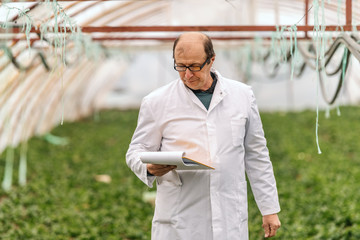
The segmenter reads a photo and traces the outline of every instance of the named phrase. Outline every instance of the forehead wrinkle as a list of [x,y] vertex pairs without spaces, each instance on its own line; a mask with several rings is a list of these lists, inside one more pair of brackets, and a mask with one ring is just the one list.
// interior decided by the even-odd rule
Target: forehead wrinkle
[[177,47],[175,50],[176,55],[180,55],[180,56],[184,55],[185,51],[185,49],[184,48],[180,46],[181,47]]
[[203,57],[205,54],[203,47],[203,45],[197,41],[182,40],[184,41],[179,42],[175,49],[174,60],[179,63],[183,63],[188,64],[186,63],[197,64],[202,64],[202,60],[203,62],[207,56]]
[[173,53],[175,59],[175,55],[178,55],[178,57],[184,57],[184,55],[191,55],[193,51],[197,52],[199,50],[205,52],[204,46],[204,42],[205,42],[207,36],[205,34],[198,32],[187,32],[182,34],[181,34],[178,39],[178,43],[177,43]]

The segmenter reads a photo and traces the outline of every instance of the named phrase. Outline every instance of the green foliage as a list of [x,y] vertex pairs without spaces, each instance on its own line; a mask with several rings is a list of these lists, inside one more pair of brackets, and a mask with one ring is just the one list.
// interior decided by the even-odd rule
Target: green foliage
[[[136,178],[126,165],[125,160],[125,154],[136,124],[137,116],[136,110],[126,112],[105,112],[100,114],[100,121],[88,119],[75,123],[67,123],[53,130],[51,134],[68,138],[68,145],[52,145],[43,138],[34,138],[29,142],[28,159],[28,184],[24,187],[15,187],[9,193],[1,192],[0,197],[0,239],[149,239],[153,209],[151,205],[142,201],[142,193],[148,189],[145,185]],[[110,184],[95,181],[94,175],[106,174],[111,176],[112,180]],[[0,169],[3,174],[5,154],[0,157],[1,163]],[[15,163],[14,179],[17,179],[17,167]],[[15,154],[19,156],[19,149]]]
[[[360,206],[357,202],[360,198],[360,143],[357,132],[360,109],[353,107],[344,107],[341,111],[343,116],[339,117],[334,114],[329,119],[325,119],[324,115],[319,114],[319,141],[323,154],[317,154],[315,138],[315,113],[310,111],[294,113],[261,114],[273,164],[278,187],[280,202],[282,210],[279,214],[282,225],[275,239],[308,239],[325,240],[360,239]],[[250,239],[262,239],[261,218],[251,195],[249,199]]]
[[[101,111],[99,121],[88,118],[76,123],[66,123],[52,131],[52,135],[67,138],[68,145],[52,145],[43,138],[33,138],[28,144],[28,184],[24,187],[16,186],[8,193],[0,191],[0,239],[150,239],[151,220],[153,213],[152,206],[142,200],[142,193],[150,190],[126,167],[125,154],[136,124],[137,111]],[[343,107],[341,118],[334,114],[328,120],[320,114],[319,139],[323,154],[317,154],[315,138],[315,112],[309,111],[298,113],[265,113],[261,114],[277,181],[282,210],[279,215],[282,225],[274,239],[316,239],[321,240],[360,239],[360,206],[357,201],[360,197],[360,151],[357,128],[357,123],[360,109],[353,107]],[[261,217],[249,189],[249,219],[250,239],[263,239],[263,232],[261,228]],[[94,175],[105,174],[112,176],[111,184],[96,182]],[[0,156],[0,173],[4,171],[5,153]],[[13,178],[17,179],[18,160],[15,161]],[[15,156],[19,156],[20,149],[15,149]]]

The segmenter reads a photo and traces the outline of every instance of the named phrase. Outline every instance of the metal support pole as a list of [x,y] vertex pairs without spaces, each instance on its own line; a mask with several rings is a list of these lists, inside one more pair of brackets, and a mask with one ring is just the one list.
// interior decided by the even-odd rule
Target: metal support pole
[[346,25],[352,25],[352,0],[346,0]]
[[[308,14],[309,4],[309,0],[305,0],[305,26],[308,26]],[[305,31],[305,38],[308,38],[308,33],[309,32]]]

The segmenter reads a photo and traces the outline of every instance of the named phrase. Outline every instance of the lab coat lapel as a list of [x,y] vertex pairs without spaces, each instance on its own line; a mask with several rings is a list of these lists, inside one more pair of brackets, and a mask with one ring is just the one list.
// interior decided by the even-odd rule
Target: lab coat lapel
[[188,88],[185,85],[180,79],[178,83],[182,85],[182,90],[185,91],[193,103],[194,103],[201,109],[206,112],[210,113],[223,99],[227,94],[226,90],[223,84],[222,83],[222,76],[215,70],[214,69],[215,75],[216,73],[218,79],[211,101],[208,111],[196,95]]
[[191,101],[201,109],[204,111],[208,111],[207,110],[205,107],[196,95],[187,87],[186,87],[184,83],[180,81],[181,86],[182,84],[182,88],[186,93]]
[[227,94],[226,90],[223,85],[222,82],[222,77],[218,74],[217,73],[218,79],[217,83],[215,87],[215,88],[211,101],[209,108],[209,113],[220,103]]

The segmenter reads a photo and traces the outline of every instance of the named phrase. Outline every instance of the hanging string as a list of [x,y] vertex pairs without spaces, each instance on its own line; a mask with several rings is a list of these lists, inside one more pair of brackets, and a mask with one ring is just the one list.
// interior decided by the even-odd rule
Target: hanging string
[[330,118],[330,106],[326,106],[325,113],[325,118],[328,119]]
[[64,82],[63,77],[64,73],[63,75],[64,68],[60,68],[62,69],[60,71],[62,72],[60,77],[61,79],[61,87],[60,91],[61,95],[61,123],[59,124],[63,125],[64,119]]
[[[342,89],[344,89],[345,79],[345,77],[347,65],[349,51],[347,47],[345,45],[344,47],[344,53],[342,61],[342,84],[341,82],[342,86]],[[341,107],[337,106],[337,116],[341,116],[340,108]]]
[[[318,131],[319,125],[319,81],[320,83],[319,74],[322,74],[321,73],[319,69],[319,61],[321,57],[321,37],[319,23],[318,15],[319,11],[319,4],[318,0],[314,0],[313,2],[314,10],[314,38],[316,49],[316,73],[317,78],[316,85],[316,114],[316,127],[315,125],[316,142],[317,146],[318,154],[322,153],[320,148],[319,141]],[[323,18],[323,22],[324,20],[324,16],[322,16]]]
[[[293,79],[296,62],[297,64],[299,61],[299,57],[297,45],[297,29],[296,25],[294,25],[288,28],[290,32],[290,45],[291,63],[291,73],[290,80],[292,81]],[[294,34],[294,44],[292,40]]]
[[245,64],[246,62],[245,69],[245,75],[247,80],[250,79],[251,79],[252,72],[251,71],[251,67],[252,65],[251,60],[252,62],[251,57],[251,46],[248,42],[243,50],[245,52],[243,52],[245,59]]
[[19,185],[21,186],[25,186],[26,184],[27,166],[27,153],[28,145],[27,141],[23,141],[21,145],[20,154],[19,171]]
[[286,26],[282,26],[280,31],[279,33],[280,39],[279,37],[280,41],[281,57],[283,63],[286,63],[288,59],[287,58],[287,48],[288,50],[287,40],[284,33],[287,28]]
[[[22,32],[25,32],[27,44],[30,51],[31,46],[30,41],[30,32],[33,26],[33,21],[31,17],[27,14],[30,10],[29,8],[23,9],[25,8],[21,9],[16,7],[10,7],[5,4],[7,3],[3,3],[1,6],[6,8],[7,10],[6,16],[5,20],[2,25],[2,28],[7,29],[9,28],[9,15],[12,10],[14,10],[18,12],[18,14],[19,18],[23,17],[25,20],[22,24]],[[35,29],[37,30],[37,28],[35,25]]]
[[260,37],[256,36],[255,38],[254,45],[254,59],[262,64],[263,58],[263,54],[264,56],[263,51],[264,53],[263,44],[263,39]]
[[59,145],[64,146],[68,144],[69,142],[70,141],[66,138],[53,135],[49,133],[47,135],[46,133],[43,137],[45,140],[54,145]]
[[342,0],[338,0],[337,3],[337,13],[338,23],[336,29],[337,32],[340,27],[341,32],[344,32],[343,27],[342,27],[340,18],[341,16],[341,12]]
[[5,169],[3,182],[2,183],[2,187],[4,191],[9,191],[11,190],[12,182],[13,169],[14,161],[14,149],[13,147],[9,147],[7,150],[6,157]]

